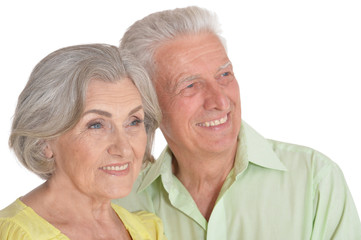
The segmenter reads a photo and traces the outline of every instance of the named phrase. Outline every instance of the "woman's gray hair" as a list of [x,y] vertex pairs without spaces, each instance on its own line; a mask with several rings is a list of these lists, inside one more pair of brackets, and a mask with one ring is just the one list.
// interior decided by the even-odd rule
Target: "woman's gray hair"
[[173,39],[178,36],[192,34],[209,33],[213,34],[219,38],[225,48],[225,40],[221,35],[221,29],[216,14],[205,9],[194,6],[183,8],[177,8],[173,10],[167,10],[151,14],[136,22],[128,28],[121,40],[120,45],[120,49],[125,49],[132,53],[136,58],[146,69],[152,79],[157,70],[153,59],[155,52],[160,45],[166,41]]
[[87,44],[62,48],[50,54],[38,63],[32,72],[26,85],[19,97],[13,120],[9,144],[22,164],[31,171],[44,179],[48,179],[55,169],[55,161],[44,156],[44,148],[47,140],[56,138],[74,127],[80,119],[85,106],[86,93],[89,82],[94,79],[110,82],[116,82],[128,78],[134,83],[141,95],[145,114],[145,126],[148,140],[144,158],[144,162],[153,161],[151,153],[155,130],[159,125],[161,115],[156,95],[151,82],[144,68],[128,53],[114,46],[103,44]]

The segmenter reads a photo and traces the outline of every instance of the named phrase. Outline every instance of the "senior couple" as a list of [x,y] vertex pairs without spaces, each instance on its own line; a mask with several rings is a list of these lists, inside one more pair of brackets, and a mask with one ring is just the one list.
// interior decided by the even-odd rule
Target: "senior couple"
[[[0,239],[201,239],[301,239],[340,239],[344,240],[361,239],[360,221],[353,201],[341,171],[336,164],[322,154],[310,148],[265,139],[241,119],[241,110],[239,89],[231,61],[227,55],[216,17],[213,13],[196,6],[154,13],[133,24],[122,38],[120,48],[103,44],[72,46],[55,51],[43,59],[34,69],[27,84],[19,97],[14,117],[9,143],[23,165],[47,181],[40,186],[0,211]],[[159,126],[168,144],[158,159],[154,161],[151,154],[154,131]]]

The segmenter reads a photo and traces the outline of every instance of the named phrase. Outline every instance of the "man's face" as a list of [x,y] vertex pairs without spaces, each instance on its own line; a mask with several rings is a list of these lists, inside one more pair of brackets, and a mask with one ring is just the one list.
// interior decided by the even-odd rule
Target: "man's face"
[[162,123],[160,127],[170,147],[175,154],[197,153],[204,154],[222,153],[235,147],[237,143],[237,138],[241,123],[241,113],[239,89],[237,81],[233,73],[232,65],[223,46],[217,37],[211,34],[206,33],[199,35],[191,35],[181,36],[167,42],[160,46],[155,53],[156,71],[154,81],[163,115]]

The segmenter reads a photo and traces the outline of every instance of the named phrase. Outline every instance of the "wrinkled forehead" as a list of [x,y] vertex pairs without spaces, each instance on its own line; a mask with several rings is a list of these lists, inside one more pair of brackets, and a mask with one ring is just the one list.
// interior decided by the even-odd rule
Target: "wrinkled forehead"
[[226,51],[218,37],[212,34],[207,33],[205,34],[179,36],[171,40],[165,42],[157,48],[154,57],[156,67],[154,80],[158,85],[158,81],[162,81],[162,84],[171,84],[182,76],[187,75],[198,74],[203,71],[217,71],[218,69],[228,65],[230,61],[228,58]]

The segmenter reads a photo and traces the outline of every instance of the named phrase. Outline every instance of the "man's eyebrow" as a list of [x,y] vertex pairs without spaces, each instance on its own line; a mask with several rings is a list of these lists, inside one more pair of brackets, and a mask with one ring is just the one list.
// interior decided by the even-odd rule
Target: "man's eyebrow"
[[[173,88],[172,88],[174,92],[178,87],[178,86],[185,82],[191,81],[200,77],[200,75],[196,74],[198,75],[193,75],[183,78],[176,83],[175,83]],[[218,68],[217,72],[218,72],[226,68],[231,65],[233,64],[230,61],[226,63]]]
[[175,84],[175,88],[176,88],[183,83],[186,82],[199,78],[199,75],[193,75],[189,76],[182,78]]
[[225,64],[219,67],[218,70],[219,71],[226,68],[231,65],[233,64],[229,61],[230,62],[228,62]]

